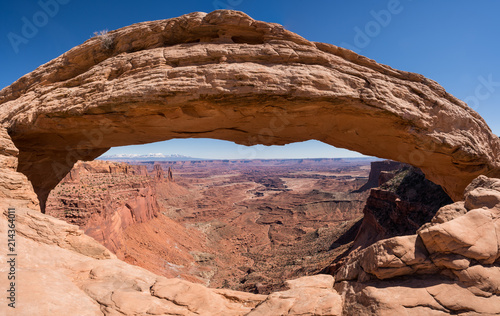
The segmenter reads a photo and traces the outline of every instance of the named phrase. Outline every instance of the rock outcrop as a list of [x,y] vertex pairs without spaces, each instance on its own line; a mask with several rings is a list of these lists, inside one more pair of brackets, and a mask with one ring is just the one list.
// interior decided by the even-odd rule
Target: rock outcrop
[[[369,180],[363,188],[378,182],[381,186],[371,189],[363,210],[363,217],[356,226],[352,227],[353,233],[345,237],[352,237],[352,243],[349,249],[340,256],[334,259],[331,265],[324,269],[323,272],[335,274],[338,268],[344,265],[346,256],[353,251],[358,252],[380,240],[398,236],[413,235],[423,225],[431,221],[441,207],[453,209],[452,201],[441,187],[426,179],[420,169],[404,164],[400,164],[393,162],[371,163],[377,167],[371,170]],[[378,174],[378,179],[374,176]],[[399,169],[393,169],[399,166]]]
[[167,173],[167,181],[174,182],[173,173],[171,167],[169,167]]
[[357,190],[359,191],[364,191],[381,186],[384,183],[390,180],[394,175],[395,171],[403,167],[404,164],[395,161],[386,160],[382,161],[377,161],[371,162],[371,167],[370,171],[369,178],[366,184]]
[[453,203],[441,187],[426,179],[422,172],[417,168],[406,165],[391,173],[379,173],[382,180],[392,177],[389,181],[382,183],[380,187],[372,189],[363,210],[363,221],[353,245],[353,249],[360,247],[364,248],[379,240],[399,236],[415,234],[422,225],[430,221],[441,207]]
[[162,164],[154,164],[153,169],[154,176],[155,180],[160,181],[165,181],[172,182],[174,181],[171,167],[168,167],[167,171],[165,173],[165,171],[161,165]]
[[[190,252],[204,250],[205,238],[197,231],[187,228],[159,212],[163,211],[157,202],[162,195],[170,196],[177,189],[164,174],[160,165],[156,165],[151,175],[149,175],[146,166],[96,160],[91,162],[77,162],[68,174],[51,193],[47,202],[46,214],[53,216],[79,226],[87,235],[93,238],[112,252],[118,259],[144,268],[159,275],[167,277],[179,277],[193,282],[206,283],[200,276],[207,273],[206,268],[197,264]],[[154,255],[161,252],[161,258]]]
[[16,171],[18,164],[18,157],[19,152],[13,143],[5,128],[0,128],[0,200],[12,207],[22,206],[37,209],[39,204],[36,194],[34,194],[32,185],[24,175]]
[[337,271],[335,289],[344,296],[344,314],[381,315],[411,314],[434,315],[460,314],[469,315],[500,315],[500,180],[480,176],[467,187],[465,195],[465,202],[458,202],[441,208],[430,223],[423,225],[415,235],[395,237],[379,241],[363,250],[351,253],[343,266]]
[[[130,225],[144,223],[158,216],[160,210],[157,200],[156,183],[163,180],[163,173],[155,169],[154,176],[150,177],[145,166],[131,165],[122,163],[99,161],[91,162],[78,162],[52,194],[48,201],[47,214],[65,220],[82,228],[86,234],[92,237],[115,253],[123,247],[123,233]],[[119,259],[125,259],[123,255]]]
[[463,102],[450,95],[437,83],[418,74],[396,70],[334,45],[310,42],[277,24],[255,21],[242,12],[219,10],[208,14],[199,12],[167,20],[138,23],[91,39],[36,69],[0,92],[0,123],[6,127],[20,153],[18,169],[31,181],[43,209],[49,193],[78,160],[93,160],[111,147],[190,137],[202,137],[228,140],[247,145],[259,144],[278,145],[313,139],[366,154],[405,162],[421,168],[428,178],[441,186],[455,200],[461,199],[465,187],[480,174],[500,177],[500,140],[490,130],[483,119]]
[[155,164],[153,168],[153,171],[155,180],[160,181],[164,180],[165,176],[165,173],[161,165],[159,164]]

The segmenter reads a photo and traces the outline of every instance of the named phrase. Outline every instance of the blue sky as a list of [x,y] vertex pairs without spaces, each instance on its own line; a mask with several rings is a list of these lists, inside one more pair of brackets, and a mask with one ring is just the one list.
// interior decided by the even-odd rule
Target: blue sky
[[[145,0],[139,1],[50,0],[32,1],[20,0],[16,1],[3,1],[0,5],[0,88],[10,85],[15,80],[91,37],[93,32],[105,29],[112,30],[141,21],[165,19],[196,11],[208,12],[222,8],[231,8],[243,11],[256,19],[283,24],[288,29],[310,40],[324,42],[346,47],[394,68],[420,73],[438,82],[449,92],[466,102],[483,116],[496,135],[500,134],[500,57],[500,18],[500,1],[430,0],[402,0],[318,1],[312,0],[262,1],[258,0],[152,1]],[[150,152],[175,153],[206,158],[291,158],[359,156],[359,154],[336,148],[315,141],[270,147],[259,146],[248,148],[225,141],[190,139],[136,146],[112,148],[109,153],[146,153]]]

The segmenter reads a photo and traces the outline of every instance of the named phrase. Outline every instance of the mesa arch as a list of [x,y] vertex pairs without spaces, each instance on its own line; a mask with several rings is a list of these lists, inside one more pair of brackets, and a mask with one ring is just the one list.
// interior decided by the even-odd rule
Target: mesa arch
[[36,69],[0,92],[0,122],[20,151],[18,170],[26,175],[31,182],[43,208],[49,192],[70,169],[77,160],[92,160],[111,147],[159,141],[173,138],[204,137],[233,141],[240,144],[282,144],[313,139],[366,154],[406,162],[421,168],[429,179],[442,186],[455,201],[461,199],[464,188],[479,174],[500,178],[500,142],[481,117],[464,103],[446,92],[439,84],[418,74],[396,70],[350,51],[333,45],[308,41],[276,24],[256,21],[241,12],[221,10],[207,14],[198,12],[167,20],[138,23],[91,39]]

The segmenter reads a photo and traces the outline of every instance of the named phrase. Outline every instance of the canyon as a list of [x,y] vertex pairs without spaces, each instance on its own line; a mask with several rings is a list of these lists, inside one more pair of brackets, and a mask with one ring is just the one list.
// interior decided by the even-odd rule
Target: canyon
[[[334,45],[308,41],[277,24],[257,21],[239,11],[219,10],[209,13],[196,12],[172,19],[134,24],[91,39],[29,73],[0,92],[0,235],[9,236],[10,226],[15,225],[15,247],[0,237],[0,262],[6,262],[15,251],[15,289],[16,311],[8,307],[9,297],[0,296],[0,313],[7,315],[309,315],[500,315],[500,140],[477,113],[433,81],[418,74],[396,70]],[[204,240],[199,228],[222,228],[228,222],[189,230],[189,212],[198,210],[182,204],[183,185],[196,185],[211,177],[178,177],[167,170],[119,167],[104,167],[98,186],[115,187],[115,197],[108,199],[104,191],[64,192],[76,188],[75,183],[89,181],[83,170],[99,173],[99,163],[81,163],[82,173],[70,173],[75,163],[95,159],[112,147],[189,137],[207,137],[247,144],[281,145],[310,139],[411,165],[399,173],[388,171],[367,179],[371,189],[357,235],[345,240],[353,243],[319,274],[298,277],[291,268],[289,275],[270,275],[269,280],[284,277],[283,284],[268,283],[260,290],[260,277],[249,281],[249,292],[204,286],[214,270],[201,264],[211,257],[197,252],[198,243]],[[179,238],[192,243],[177,252],[171,249],[172,260],[197,260],[193,275],[179,271],[185,279],[157,274],[117,258],[133,261],[137,244],[133,239],[147,229],[163,240]],[[250,200],[238,201],[235,210],[255,207],[251,200],[277,199],[287,184],[300,193],[302,177],[288,177],[279,181],[271,171],[267,179],[252,173],[234,186],[244,187],[237,196],[256,189]],[[287,227],[272,207],[250,211],[264,216],[263,227],[273,227],[271,236],[235,242],[268,246],[271,238],[282,245],[289,242],[288,236],[312,231],[305,222]],[[223,191],[204,188],[208,202],[195,218],[211,219],[216,201],[224,200],[220,209],[232,201]],[[153,261],[164,248],[153,241],[139,246],[150,251]],[[95,221],[104,223],[101,228],[87,229],[94,239],[79,228]],[[71,224],[46,214],[49,204],[54,212],[79,225]],[[106,245],[117,252],[117,256],[96,240],[104,236],[113,241]],[[109,202],[109,221],[97,209]],[[83,206],[91,211],[84,222],[77,211]],[[2,280],[7,280],[9,269],[2,263],[0,270]],[[165,215],[156,214],[156,208],[172,206]],[[48,201],[49,194],[55,187],[60,198]],[[297,199],[288,198],[278,202],[296,206]],[[136,179],[125,184],[119,181],[123,174]],[[222,184],[231,177],[227,175],[210,180]],[[221,238],[232,237],[232,232],[221,229]],[[177,212],[186,222],[175,224]],[[120,245],[130,245],[126,252],[120,253]],[[155,203],[152,196],[166,191]],[[256,221],[238,222],[255,227]],[[59,202],[70,206],[66,214]],[[381,179],[380,187],[374,188],[376,178]],[[327,184],[320,191],[329,193]]]
[[[318,273],[349,247],[352,240],[347,240],[342,244],[335,244],[336,240],[359,222],[369,190],[356,191],[366,183],[370,170],[370,158],[353,159],[245,160],[146,162],[135,165],[119,162],[94,161],[77,163],[70,172],[50,194],[47,203],[46,213],[78,226],[116,255],[120,259],[166,277],[176,277],[218,288],[227,288],[265,294],[284,287],[284,280]],[[380,173],[384,166],[374,172]],[[378,166],[384,163],[373,163]]]

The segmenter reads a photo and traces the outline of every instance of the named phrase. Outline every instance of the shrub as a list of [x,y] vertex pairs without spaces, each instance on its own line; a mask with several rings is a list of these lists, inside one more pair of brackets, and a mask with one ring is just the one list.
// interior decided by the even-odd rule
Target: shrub
[[114,44],[114,36],[113,36],[109,34],[107,29],[96,32],[94,32],[94,37],[96,37],[101,40],[101,47],[104,49],[108,50],[113,48]]

